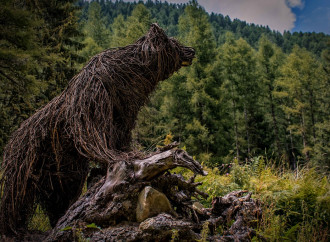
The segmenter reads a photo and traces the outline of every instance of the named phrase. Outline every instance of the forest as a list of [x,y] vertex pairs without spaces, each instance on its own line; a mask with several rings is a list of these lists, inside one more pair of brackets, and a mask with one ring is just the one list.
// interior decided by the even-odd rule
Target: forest
[[[323,33],[281,32],[272,30],[267,26],[260,26],[219,14],[209,14],[194,0],[186,4],[174,4],[151,0],[132,3],[119,0],[78,1],[72,0],[0,0],[0,146],[1,162],[3,150],[13,131],[28,117],[63,91],[69,81],[91,57],[105,49],[129,45],[147,32],[151,23],[157,22],[165,31],[185,45],[196,49],[196,57],[192,65],[179,71],[158,86],[149,103],[140,113],[133,134],[133,145],[135,149],[150,151],[175,141],[180,142],[180,147],[193,155],[209,172],[209,176],[197,178],[203,182],[202,188],[215,196],[237,189],[247,189],[253,192],[254,196],[264,202],[263,221],[258,227],[260,234],[272,241],[327,241],[329,233],[330,203],[329,167],[330,161],[330,36]],[[37,213],[31,223],[31,229],[48,229]],[[183,174],[188,172],[184,170],[177,171]]]

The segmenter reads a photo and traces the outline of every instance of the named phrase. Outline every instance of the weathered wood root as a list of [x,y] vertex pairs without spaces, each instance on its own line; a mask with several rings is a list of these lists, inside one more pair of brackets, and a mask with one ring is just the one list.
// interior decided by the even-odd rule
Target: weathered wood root
[[[178,149],[164,149],[145,159],[118,162],[108,170],[107,176],[103,178],[75,203],[70,208],[67,212],[59,221],[48,237],[47,241],[60,240],[70,240],[89,237],[91,241],[116,241],[120,240],[131,241],[167,241],[174,237],[180,240],[194,241],[201,238],[202,231],[207,223],[209,231],[207,237],[207,241],[249,241],[255,234],[253,222],[257,221],[261,214],[259,203],[251,199],[251,194],[246,191],[234,191],[223,197],[217,197],[213,199],[212,208],[205,208],[195,200],[199,197],[207,197],[207,194],[196,189],[201,183],[194,182],[195,176],[187,181],[179,174],[171,174],[168,170],[179,166],[188,168],[197,174],[206,175],[200,164],[192,159],[185,151]],[[141,194],[146,195],[140,191],[145,191],[146,187],[153,188],[154,193],[158,193],[158,197],[164,197],[173,209],[168,208],[166,213],[151,214],[147,219],[137,220],[137,210],[141,205]],[[157,209],[163,201],[149,199],[148,207],[144,208],[148,213],[154,205]],[[218,234],[221,226],[222,232]]]

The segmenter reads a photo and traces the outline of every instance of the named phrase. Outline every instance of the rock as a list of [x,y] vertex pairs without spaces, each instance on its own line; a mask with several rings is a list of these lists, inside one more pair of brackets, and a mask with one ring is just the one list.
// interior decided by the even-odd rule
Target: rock
[[194,223],[188,221],[172,218],[174,217],[168,214],[163,213],[154,217],[146,219],[146,220],[140,223],[139,228],[142,231],[156,231],[156,232],[175,229],[178,230],[188,230],[197,227]]
[[199,225],[197,225],[192,222],[180,219],[176,219],[172,217],[172,216],[168,214],[163,213],[154,217],[146,219],[145,221],[141,222],[139,226],[139,230],[144,234],[153,234],[153,241],[173,241],[173,235],[174,231],[177,231],[177,236],[175,241],[196,241],[201,239],[201,236],[194,232],[193,230],[199,228]]
[[136,212],[136,217],[138,222],[142,222],[148,218],[155,216],[161,213],[172,213],[174,212],[169,201],[166,196],[162,193],[156,190],[150,186],[148,186],[143,189],[139,195],[138,200]]
[[205,209],[203,205],[202,204],[198,202],[194,202],[192,206],[193,209],[200,214],[204,214],[205,213]]

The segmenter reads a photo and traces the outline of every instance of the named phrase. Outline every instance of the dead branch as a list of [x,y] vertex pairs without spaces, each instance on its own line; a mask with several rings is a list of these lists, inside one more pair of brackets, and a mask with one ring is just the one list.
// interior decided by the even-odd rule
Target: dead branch
[[[166,151],[156,153],[144,159],[136,159],[118,162],[108,170],[108,174],[95,185],[82,197],[70,207],[66,214],[61,218],[47,239],[48,241],[61,240],[71,240],[76,239],[80,236],[96,241],[100,240],[115,241],[122,239],[129,241],[166,241],[171,239],[173,231],[177,231],[178,240],[193,240],[200,239],[203,224],[207,223],[209,228],[208,241],[214,241],[218,240],[229,241],[239,240],[243,241],[251,239],[255,234],[253,222],[258,220],[261,214],[259,204],[251,198],[251,194],[246,191],[235,191],[223,197],[217,197],[213,199],[212,208],[205,208],[195,199],[201,195],[207,197],[206,193],[200,191],[196,188],[202,183],[195,183],[193,177],[187,181],[179,174],[170,174],[169,170],[179,166],[189,168],[197,174],[206,175],[199,163],[191,158],[185,151],[178,149],[165,150]],[[217,230],[219,226],[223,227],[224,233],[220,235]]]

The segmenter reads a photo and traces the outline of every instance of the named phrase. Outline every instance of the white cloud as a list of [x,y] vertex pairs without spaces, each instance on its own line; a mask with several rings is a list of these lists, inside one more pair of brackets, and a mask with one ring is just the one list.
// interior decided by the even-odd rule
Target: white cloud
[[249,23],[253,23],[265,26],[268,25],[272,29],[282,32],[285,30],[290,30],[294,27],[294,23],[296,19],[296,17],[292,11],[288,4],[296,6],[301,6],[302,2],[299,0],[289,0],[290,3],[288,3],[284,0],[200,0],[200,4],[203,5],[208,12],[214,12],[221,13],[224,15],[229,15],[232,19],[237,18],[245,21]]
[[301,9],[304,7],[304,2],[301,0],[287,0],[288,5],[291,7],[297,7]]
[[[210,12],[220,13],[224,15],[228,15],[232,19],[239,18],[237,19],[243,20],[249,23],[253,23],[265,26],[268,25],[272,29],[282,32],[285,30],[291,30],[294,26],[296,18],[295,14],[292,12],[291,8],[295,7],[302,8],[304,7],[304,0],[198,0],[199,4],[203,6],[206,11]],[[189,0],[167,0],[167,2],[174,3],[187,3]]]

